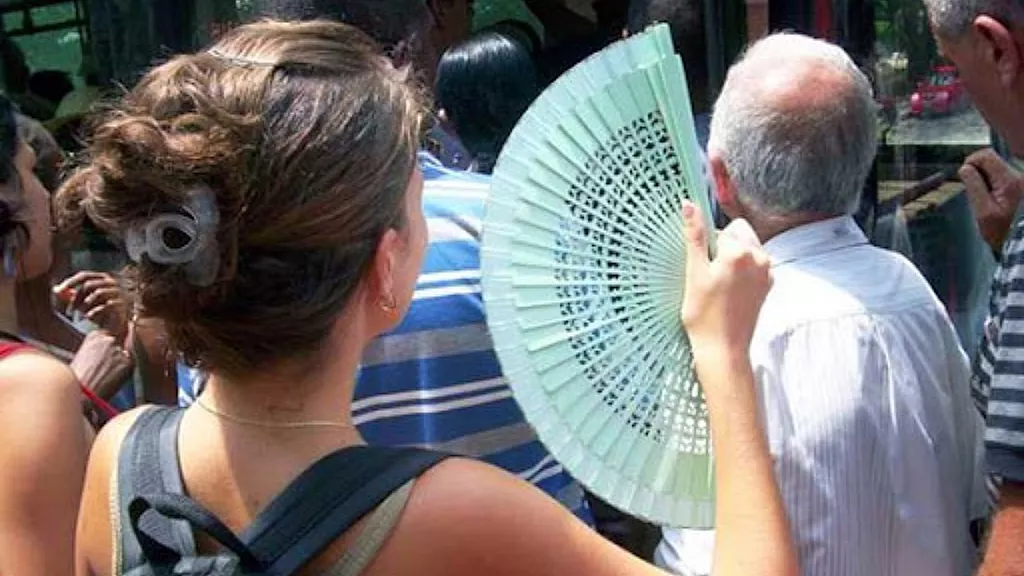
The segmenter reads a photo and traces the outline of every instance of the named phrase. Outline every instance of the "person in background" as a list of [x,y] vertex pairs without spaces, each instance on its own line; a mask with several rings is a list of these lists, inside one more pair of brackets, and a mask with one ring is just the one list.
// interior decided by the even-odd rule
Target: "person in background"
[[58,105],[52,120],[48,121],[46,125],[63,149],[72,155],[80,150],[83,144],[82,126],[85,118],[90,111],[102,98],[105,92],[101,84],[101,80],[91,55],[83,53],[83,58],[79,73],[84,82],[63,97]]
[[47,190],[56,190],[61,182],[61,173],[66,161],[66,157],[56,140],[43,124],[22,114],[17,114],[18,129],[20,137],[31,146],[37,157],[37,163],[34,172]]
[[68,73],[62,70],[41,70],[32,73],[28,80],[28,88],[31,93],[44,99],[52,105],[55,112],[62,101],[75,87]]
[[[52,290],[52,277],[65,275],[69,269],[67,242],[62,235],[50,235],[51,268],[46,273],[19,280],[15,292],[19,331],[18,336],[36,347],[69,364],[80,382],[87,383],[91,391],[104,401],[109,401],[131,370],[132,358],[122,353],[124,330],[120,328],[124,314],[117,314],[124,304],[119,291],[105,290],[95,298],[85,299],[92,291],[81,291],[77,304],[88,318],[99,323],[103,330],[85,338],[68,319],[53,309],[54,305],[63,306],[68,304],[55,297]],[[37,121],[21,114],[16,114],[18,136],[35,154],[34,174],[47,191],[52,190],[59,184],[63,155],[50,133]],[[108,287],[113,280],[108,276],[102,285]],[[100,364],[94,360],[98,357],[105,359]]]
[[536,71],[529,49],[511,37],[495,32],[483,32],[447,50],[440,60],[437,73],[436,96],[442,115],[472,156],[470,170],[485,174],[492,172],[498,156],[513,128],[539,93]]
[[[986,150],[968,157],[960,171],[980,232],[1000,261],[991,290],[989,309],[973,371],[972,388],[977,403],[988,416],[985,434],[987,471],[1001,482],[997,509],[988,538],[986,554],[979,572],[982,576],[1020,575],[1024,566],[1024,445],[1024,369],[1020,364],[1024,340],[1024,223],[1014,221],[1024,192],[1021,174],[1008,166],[992,150]],[[955,65],[974,105],[994,130],[1007,141],[1012,155],[1024,158],[1024,6],[1018,0],[924,0],[940,52]]]
[[[58,355],[69,361],[82,342],[82,335],[66,322],[62,322],[54,312],[51,291],[51,278],[64,276],[69,270],[69,252],[59,235],[53,237],[53,263],[49,272],[32,279],[21,282],[16,292],[19,312],[19,321],[23,334],[54,347],[50,351],[61,351]],[[36,153],[36,164],[34,172],[46,190],[56,190],[60,183],[60,172],[64,162],[64,155],[51,134],[41,123],[25,115],[17,114],[18,134]]]
[[474,0],[472,30],[474,34],[490,31],[498,32],[511,37],[522,43],[529,51],[531,55],[536,56],[545,46],[547,34],[544,25],[529,8],[523,0]]
[[93,432],[83,416],[83,402],[76,375],[63,362],[24,342],[14,294],[19,283],[45,274],[51,263],[49,194],[33,173],[34,152],[18,135],[13,104],[5,96],[0,96],[0,281],[0,411],[4,416],[0,421],[0,574],[72,574],[74,567],[74,526]]
[[699,142],[706,149],[710,125],[711,109],[707,52],[707,44],[703,12],[703,0],[630,0],[628,8],[626,35],[632,35],[642,32],[648,27],[656,23],[667,23],[670,27],[676,51],[683,60]]
[[8,98],[15,103],[18,111],[34,119],[45,122],[53,117],[57,106],[38,95],[32,93],[28,84],[31,73],[24,52],[13,39],[6,35],[0,35],[0,70],[3,76],[3,88]]
[[[581,488],[548,453],[525,420],[502,373],[486,326],[480,284],[480,229],[490,178],[446,168],[435,156],[421,149],[418,162],[425,179],[423,201],[430,241],[412,305],[403,322],[366,348],[353,404],[353,418],[369,444],[420,446],[475,457],[500,467],[543,489],[587,522],[592,522]],[[416,39],[442,36],[429,31],[432,26],[464,30],[465,18],[452,14],[457,6],[469,10],[465,2],[443,0],[446,14],[454,16],[452,22],[436,22],[426,2],[419,2],[417,12],[404,0],[341,0],[302,2],[264,2],[261,14],[284,20],[317,18],[351,23],[376,39],[397,65],[420,61],[436,68],[440,52],[410,54],[407,47],[431,48]],[[403,30],[407,38],[395,38],[394,30]]]
[[[416,278],[426,253],[427,230],[417,149],[424,108],[420,90],[381,56],[371,39],[350,26],[326,22],[282,23],[265,21],[228,31],[209,51],[177,57],[147,73],[91,138],[88,163],[68,181],[61,193],[66,202],[79,203],[108,234],[122,239],[154,215],[153,205],[177,214],[184,199],[207,206],[196,219],[198,253],[178,263],[160,263],[136,251],[130,271],[141,307],[166,322],[174,346],[209,370],[209,385],[193,407],[176,413],[179,488],[237,532],[308,467],[328,454],[364,443],[354,426],[353,393],[359,361],[376,336],[401,322],[415,297]],[[758,312],[771,283],[767,258],[749,226],[740,220],[717,236],[716,259],[708,260],[710,236],[693,203],[681,209],[687,241],[685,304],[681,312],[707,399],[715,454],[717,511],[723,542],[714,573],[726,576],[794,576],[799,571],[760,424],[747,350]],[[660,575],[658,570],[603,540],[551,499],[520,478],[472,459],[448,458],[416,478],[392,523],[373,525],[387,537],[360,565],[342,561],[364,540],[363,525],[347,530],[299,572],[384,575]],[[122,522],[127,503],[110,479],[132,470],[133,459],[120,456],[124,436],[137,420],[156,413],[143,408],[120,417],[102,431],[91,455],[78,528],[78,574],[130,574],[139,564],[127,562],[135,536]],[[146,240],[153,251],[166,242],[161,234]],[[208,555],[215,547],[201,539],[196,549]]]
[[[157,402],[173,402],[175,397],[174,377],[163,375],[166,359],[152,354],[156,347],[156,337],[148,327],[129,331],[129,308],[118,281],[110,273],[84,272],[69,278],[71,270],[70,253],[73,234],[64,233],[52,236],[52,267],[47,273],[19,282],[16,292],[20,334],[56,357],[69,363],[81,382],[87,382],[96,395],[120,409],[134,407],[137,397]],[[34,173],[47,190],[55,190],[59,186],[65,157],[51,134],[40,122],[18,113],[17,118],[19,136],[36,154]],[[110,355],[119,365],[113,370],[100,373],[93,362],[83,360],[76,351],[88,359],[94,349],[102,355],[104,349],[128,351],[130,356]],[[53,278],[67,278],[54,289]],[[86,336],[92,327],[99,327],[101,331]],[[76,315],[82,321],[74,322]]]
[[[762,399],[768,440],[805,575],[818,576],[898,574],[902,576],[968,576],[977,560],[970,524],[987,513],[982,467],[981,421],[970,399],[968,362],[947,313],[920,273],[903,256],[871,246],[852,218],[877,148],[875,109],[870,83],[842,48],[801,35],[778,34],[757,42],[730,70],[712,119],[708,156],[719,202],[728,216],[748,219],[771,258],[774,284],[759,317],[750,352]],[[708,574],[715,534],[692,530],[666,531],[663,557],[676,573]]]

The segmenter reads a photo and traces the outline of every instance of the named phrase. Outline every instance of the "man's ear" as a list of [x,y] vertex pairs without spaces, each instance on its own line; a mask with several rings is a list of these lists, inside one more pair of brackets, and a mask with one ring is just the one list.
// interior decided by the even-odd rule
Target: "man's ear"
[[741,205],[739,201],[736,188],[730,175],[724,158],[717,151],[711,151],[708,156],[709,168],[709,176],[714,184],[713,188],[716,199],[723,212],[730,218],[742,217]]
[[1010,86],[1016,83],[1021,73],[1021,66],[1024,62],[1024,58],[1018,38],[1001,22],[987,15],[981,15],[974,20],[972,27],[984,43],[984,55],[994,65],[1001,82],[1004,86]]

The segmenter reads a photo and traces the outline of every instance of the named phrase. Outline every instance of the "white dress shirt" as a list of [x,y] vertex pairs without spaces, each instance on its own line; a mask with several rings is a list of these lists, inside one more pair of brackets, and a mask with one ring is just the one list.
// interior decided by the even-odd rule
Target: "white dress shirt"
[[[760,391],[770,449],[800,557],[802,574],[822,576],[968,576],[975,565],[975,551],[969,532],[970,520],[984,514],[984,486],[981,474],[982,422],[970,399],[969,364],[944,308],[916,268],[901,255],[872,247],[851,218],[843,217],[797,227],[774,238],[764,245],[772,261],[774,283],[760,315],[751,348],[751,357]],[[659,565],[681,574],[709,574],[714,541],[712,531],[667,530],[654,558]]]

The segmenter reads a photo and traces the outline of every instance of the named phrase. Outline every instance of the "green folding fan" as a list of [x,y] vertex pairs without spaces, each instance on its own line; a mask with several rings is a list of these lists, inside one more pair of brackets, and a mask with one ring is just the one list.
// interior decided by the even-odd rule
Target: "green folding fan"
[[483,227],[482,284],[488,322],[501,365],[517,400],[542,442],[571,474],[602,499],[631,514],[665,526],[707,527],[713,524],[713,485],[710,434],[703,396],[694,371],[690,345],[680,323],[685,263],[680,203],[687,197],[701,207],[710,223],[710,207],[682,62],[674,52],[667,25],[660,25],[594,55],[562,76],[534,103],[512,133],[497,163]]

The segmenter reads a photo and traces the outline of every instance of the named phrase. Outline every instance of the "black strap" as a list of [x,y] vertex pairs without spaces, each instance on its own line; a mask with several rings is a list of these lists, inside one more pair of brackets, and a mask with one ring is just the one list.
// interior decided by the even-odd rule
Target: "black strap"
[[162,566],[175,566],[183,557],[179,551],[164,545],[148,534],[141,528],[140,521],[146,512],[153,510],[168,518],[187,521],[190,526],[200,529],[237,556],[243,569],[247,572],[259,573],[262,568],[259,562],[242,542],[215,516],[184,495],[165,493],[160,493],[136,497],[129,507],[132,528],[145,556],[150,562]]
[[263,511],[241,538],[268,568],[266,573],[281,576],[293,574],[326,548],[349,528],[374,509],[396,490],[428,469],[445,459],[449,455],[425,450],[363,446],[345,449],[326,456],[304,472]]
[[[235,539],[222,524],[186,497],[178,459],[177,438],[183,409],[161,407],[148,410],[140,416],[127,435],[119,457],[118,477],[121,518],[132,520],[132,530],[121,530],[121,564],[127,569],[144,564],[146,551],[171,560],[168,550],[181,559],[197,555],[192,526],[216,531],[211,535],[238,555],[236,548],[251,550],[256,559],[241,559],[264,567],[263,573],[282,576],[294,574],[400,487],[449,456],[445,454],[414,449],[360,446],[344,449],[324,457],[306,470],[272,501],[241,536]],[[180,504],[186,499],[196,509],[171,506],[160,499],[164,514],[143,514],[149,507],[157,508],[153,500],[168,494],[182,496],[173,500]]]
[[[185,494],[178,458],[177,437],[183,410],[170,407],[154,407],[141,414],[128,432],[120,451],[118,470],[118,497],[121,519],[131,519],[131,504],[139,496],[163,493]],[[139,528],[159,543],[178,552],[183,556],[192,556],[196,554],[195,539],[188,521],[151,514],[140,519]],[[121,530],[121,565],[128,568],[143,564],[145,560],[142,548],[132,531],[126,527]]]

